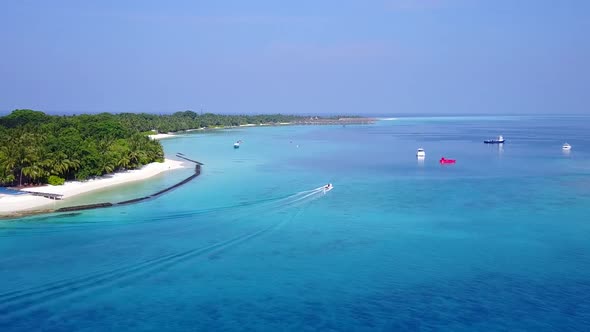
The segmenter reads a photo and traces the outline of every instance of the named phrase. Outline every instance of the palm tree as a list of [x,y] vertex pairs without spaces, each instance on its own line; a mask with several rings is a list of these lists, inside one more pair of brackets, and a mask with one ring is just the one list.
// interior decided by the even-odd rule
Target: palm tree
[[40,170],[29,168],[26,171],[25,168],[34,166],[41,167],[37,163],[39,162],[42,152],[42,137],[32,133],[23,133],[21,134],[17,133],[13,138],[8,141],[8,148],[13,160],[12,159],[13,168],[18,175],[19,173],[19,186],[22,186],[23,176],[29,176],[26,174],[29,174],[37,176]]
[[102,164],[101,168],[101,172],[103,172],[103,174],[107,174],[111,173],[115,170],[115,166],[109,163],[110,162],[106,162]]
[[128,158],[132,167],[135,168],[142,166],[142,160],[144,159],[144,155],[143,151],[139,151],[133,150],[135,151],[130,151],[128,155]]
[[5,185],[14,183],[15,177],[13,173],[13,169],[15,164],[15,159],[11,158],[9,153],[7,153],[7,147],[3,145],[0,149],[0,184]]
[[43,168],[37,165],[32,165],[24,167],[21,170],[21,174],[24,175],[34,181],[35,180],[42,178],[47,176],[48,174]]
[[124,169],[125,169],[129,167],[131,163],[131,161],[128,155],[122,155],[117,163],[118,166]]
[[78,160],[69,158],[65,153],[61,152],[57,152],[57,153],[50,157],[46,159],[45,164],[47,166],[49,173],[56,175],[60,175],[64,176],[71,170],[76,170],[80,168],[80,163]]

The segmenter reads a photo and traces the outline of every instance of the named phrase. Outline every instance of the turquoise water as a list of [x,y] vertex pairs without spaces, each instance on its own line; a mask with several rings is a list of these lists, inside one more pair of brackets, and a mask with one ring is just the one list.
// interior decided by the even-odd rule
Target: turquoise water
[[18,195],[23,194],[23,193],[17,190],[15,190],[3,187],[0,187],[0,195]]
[[[135,205],[77,213],[49,215],[0,222],[0,331],[202,330],[341,331],[445,330],[450,331],[585,331],[590,322],[590,117],[435,117],[431,118],[402,118],[369,126],[261,127],[189,134],[162,142],[170,157],[178,151],[204,163],[203,174],[194,181],[158,199]],[[162,188],[190,174],[188,169],[98,195],[103,199],[135,197]],[[508,141],[503,147],[484,145],[481,141],[502,134]],[[415,159],[416,148],[423,147],[428,155],[422,164]],[[457,159],[457,165],[440,166],[437,161],[441,157]],[[335,189],[326,193],[314,189],[331,182]],[[560,146],[567,141],[573,146],[571,153],[563,153]],[[243,141],[240,150],[231,147],[238,138]]]

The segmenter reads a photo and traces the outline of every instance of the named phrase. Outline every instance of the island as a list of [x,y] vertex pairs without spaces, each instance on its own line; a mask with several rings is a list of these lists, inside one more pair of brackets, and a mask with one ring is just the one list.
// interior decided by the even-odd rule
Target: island
[[169,170],[179,169],[185,166],[182,161],[165,159],[162,145],[158,139],[173,137],[175,132],[263,125],[319,124],[364,124],[373,121],[365,118],[336,116],[328,117],[284,115],[279,114],[265,115],[221,115],[209,113],[200,114],[192,111],[186,111],[162,115],[140,113],[61,115],[51,115],[28,109],[20,109],[0,118],[0,186],[15,189],[21,192],[44,193],[40,196],[31,195],[8,195],[0,193],[0,214],[36,209],[52,203],[48,198],[62,199],[99,189],[133,181],[143,180]]

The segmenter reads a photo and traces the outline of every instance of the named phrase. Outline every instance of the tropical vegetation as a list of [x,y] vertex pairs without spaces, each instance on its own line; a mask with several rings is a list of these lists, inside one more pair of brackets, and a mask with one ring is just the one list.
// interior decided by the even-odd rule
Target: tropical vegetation
[[135,169],[152,162],[163,161],[164,155],[162,145],[157,141],[149,139],[145,133],[173,132],[191,129],[270,123],[290,122],[303,117],[280,115],[219,115],[208,113],[204,114],[188,111],[165,115],[125,113],[117,114],[106,113],[62,116],[45,114],[39,111],[20,109],[0,118],[0,186],[19,186],[50,183],[61,184],[66,180],[84,180],[92,177],[127,169]]
[[262,124],[285,123],[303,119],[305,117],[276,114],[258,115],[223,115],[208,113],[201,114],[191,111],[184,111],[166,115],[126,113],[116,115],[121,121],[125,125],[141,132],[152,130],[162,133],[174,132],[202,128],[229,127],[250,124]]

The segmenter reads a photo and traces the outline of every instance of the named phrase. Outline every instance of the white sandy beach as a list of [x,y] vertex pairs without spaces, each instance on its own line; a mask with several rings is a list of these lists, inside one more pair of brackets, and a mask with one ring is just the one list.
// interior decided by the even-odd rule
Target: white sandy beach
[[[149,178],[166,171],[177,169],[185,167],[185,163],[175,160],[166,159],[163,163],[151,163],[137,170],[131,170],[112,174],[99,178],[81,182],[77,181],[67,182],[63,185],[59,186],[54,186],[48,185],[39,187],[23,189],[23,191],[33,192],[48,193],[63,195],[63,199],[84,193],[135,181],[143,180]],[[0,195],[0,215],[4,215],[29,210],[41,209],[51,205],[54,201],[48,198],[26,195]]]
[[148,135],[149,138],[154,140],[158,140],[163,139],[170,138],[175,136],[175,134],[167,134],[159,133],[161,134]]
[[[148,135],[150,139],[158,140],[176,137],[181,134],[196,131],[227,129],[242,127],[270,126],[274,124],[266,123],[261,124],[243,124],[235,126],[221,126],[209,128],[204,127],[192,129],[188,129],[183,131],[177,132],[164,133]],[[292,122],[281,122],[274,125],[292,125]]]

